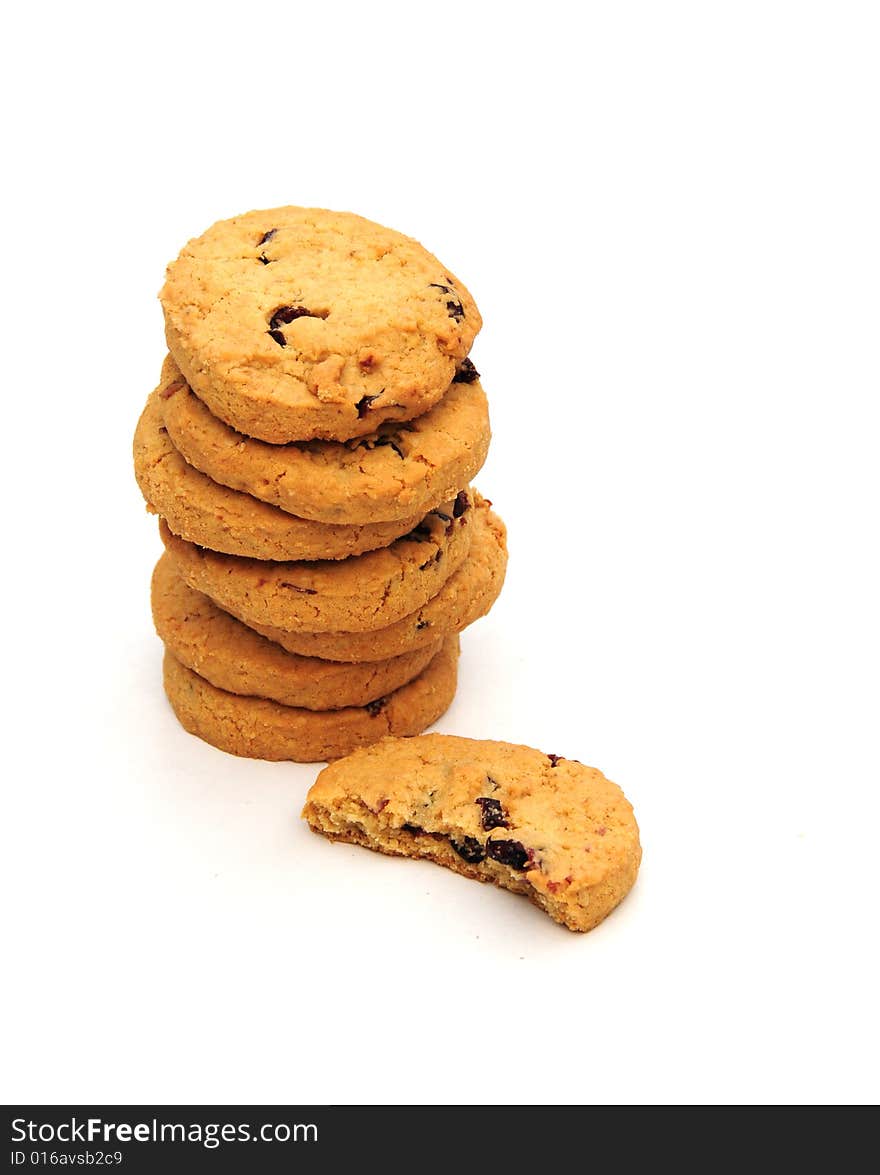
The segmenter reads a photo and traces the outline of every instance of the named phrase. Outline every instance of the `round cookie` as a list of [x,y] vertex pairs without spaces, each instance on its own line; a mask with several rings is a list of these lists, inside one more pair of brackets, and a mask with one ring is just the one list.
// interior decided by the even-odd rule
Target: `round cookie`
[[245,434],[276,444],[315,438],[342,440],[369,433],[385,419],[410,419],[428,410],[445,393],[481,326],[480,314],[465,286],[415,240],[350,213],[294,207],[251,212],[217,223],[187,245],[168,269],[161,295],[168,346],[191,388],[216,416]]
[[156,391],[150,397],[138,423],[134,440],[135,477],[148,506],[165,518],[172,532],[184,539],[222,553],[268,560],[315,559],[341,559],[387,545],[420,522],[421,514],[398,522],[361,525],[330,525],[302,519],[215,482],[186,463],[172,443],[161,421],[160,398]]
[[329,711],[315,711],[281,705],[273,701],[235,695],[219,689],[184,666],[166,649],[164,661],[164,685],[169,700],[183,728],[222,750],[240,756],[277,761],[317,762],[335,758],[376,741],[390,733],[404,736],[417,735],[445,712],[454,697],[457,679],[458,637],[449,637],[424,671],[417,678],[386,697],[361,707]]
[[216,687],[235,694],[269,699],[288,706],[320,711],[362,706],[394,691],[417,676],[436,655],[443,640],[437,636],[432,644],[394,658],[355,666],[294,655],[261,636],[218,608],[205,596],[188,587],[178,575],[168,555],[161,556],[152,577],[152,612],[157,633],[176,659]]
[[415,529],[387,547],[340,561],[295,561],[272,563],[222,554],[191,544],[173,535],[165,523],[160,521],[161,538],[185,582],[252,626],[256,624],[311,631],[363,631],[390,624],[423,605],[459,567],[467,555],[470,542],[469,516],[472,497],[464,490],[454,502],[446,504],[442,514],[432,511]]
[[481,499],[474,510],[469,554],[461,567],[444,583],[439,592],[417,611],[386,627],[368,632],[290,632],[269,626],[253,625],[258,632],[293,653],[341,662],[363,662],[396,656],[420,648],[436,639],[437,635],[459,632],[489,612],[503,586],[507,562],[506,531],[502,520],[489,509],[490,503]]
[[634,884],[641,859],[639,831],[631,805],[619,787],[594,768],[524,746],[435,734],[411,739],[392,738],[357,752],[321,772],[308,794],[303,814],[313,830],[334,839],[360,844],[389,854],[430,859],[466,876],[524,894],[568,929],[584,932],[593,928],[621,902]]
[[161,406],[163,421],[173,444],[188,462],[217,482],[301,517],[327,523],[371,523],[424,514],[452,496],[475,477],[485,460],[491,436],[487,401],[474,367],[468,361],[439,403],[414,421],[381,424],[376,431],[348,442],[309,441],[277,446],[241,435],[212,414],[185,383],[178,370],[169,360]]

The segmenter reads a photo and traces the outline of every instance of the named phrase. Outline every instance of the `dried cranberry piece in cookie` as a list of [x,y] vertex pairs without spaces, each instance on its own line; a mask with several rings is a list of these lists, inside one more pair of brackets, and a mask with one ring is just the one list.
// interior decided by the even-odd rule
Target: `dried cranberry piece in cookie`
[[314,312],[302,306],[281,306],[274,311],[269,320],[269,328],[267,332],[274,341],[284,348],[287,344],[286,339],[279,327],[288,324],[299,318],[306,317],[323,319],[327,317],[327,313]]
[[531,855],[520,842],[512,840],[488,840],[486,847],[486,855],[501,864],[517,870],[525,870],[530,863]]
[[[257,244],[257,249],[271,241],[277,232],[277,228],[272,228],[263,234]],[[266,256],[265,252],[259,254],[257,260],[264,265],[270,265],[274,260]]]
[[480,374],[471,360],[467,357],[464,357],[453,378],[453,383],[461,383],[470,384],[480,379]]
[[429,831],[420,826],[404,823],[401,827],[402,831],[408,832],[411,836],[416,836],[438,840],[445,840],[444,834],[436,832]]
[[[452,297],[446,301],[446,307],[448,315],[456,321],[460,322],[465,318],[465,312],[462,303],[457,297]],[[454,294],[454,290],[449,286],[437,283],[430,283],[431,288],[435,288],[446,294]]]
[[405,459],[405,454],[400,445],[400,437],[395,438],[393,435],[387,435],[376,440],[374,448],[386,447],[390,447],[401,459]]
[[423,563],[420,565],[419,570],[424,571],[433,564],[437,564],[441,561],[443,553],[442,548],[438,548],[435,554],[429,558]]
[[453,508],[453,518],[459,518],[466,512],[470,505],[467,493],[464,489],[457,494]]
[[381,396],[382,391],[373,395],[364,395],[355,405],[358,415],[361,419],[365,416],[371,404]]
[[500,801],[490,797],[478,797],[475,801],[481,808],[481,821],[483,829],[487,831],[500,827],[510,827]]
[[288,324],[302,317],[325,318],[326,315],[312,311],[302,306],[288,306],[280,306],[274,311],[269,320],[270,330],[276,330],[282,325]]
[[483,846],[476,838],[470,837],[465,837],[460,841],[450,840],[451,846],[454,850],[466,863],[477,864],[483,861],[486,855]]

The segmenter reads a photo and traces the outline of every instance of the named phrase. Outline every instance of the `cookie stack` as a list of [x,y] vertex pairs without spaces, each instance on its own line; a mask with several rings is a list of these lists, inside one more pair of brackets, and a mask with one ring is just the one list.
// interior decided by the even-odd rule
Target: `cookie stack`
[[351,214],[287,207],[221,221],[189,244],[169,267],[161,297],[170,354],[137,426],[134,448],[136,478],[151,511],[158,514],[165,551],[153,574],[152,615],[165,648],[165,690],[183,727],[229,753],[273,760],[319,761],[336,758],[390,734],[417,735],[445,712],[457,688],[458,633],[489,610],[502,587],[507,558],[504,525],[469,482],[485,462],[490,436],[487,401],[468,353],[482,320],[464,285],[414,240]]

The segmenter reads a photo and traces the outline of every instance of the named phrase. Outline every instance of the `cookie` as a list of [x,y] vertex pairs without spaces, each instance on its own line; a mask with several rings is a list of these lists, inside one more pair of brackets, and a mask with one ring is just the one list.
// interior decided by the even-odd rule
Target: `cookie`
[[461,567],[443,585],[437,595],[415,612],[384,628],[365,632],[329,632],[325,633],[289,632],[269,626],[253,625],[256,630],[289,651],[303,655],[344,662],[363,662],[397,656],[431,643],[437,636],[460,631],[488,613],[503,587],[507,561],[506,530],[502,521],[489,509],[490,503],[481,499],[473,512],[471,543],[468,555]]
[[305,762],[324,761],[342,756],[391,733],[405,736],[418,734],[444,713],[454,697],[457,675],[458,637],[450,637],[419,677],[387,696],[365,706],[331,711],[316,711],[285,706],[273,701],[241,696],[217,688],[184,666],[166,649],[164,664],[165,690],[174,711],[185,729],[224,751],[244,757]]
[[463,284],[415,240],[352,214],[294,207],[250,212],[216,224],[186,246],[168,269],[161,295],[168,346],[191,388],[221,420],[247,435],[276,444],[315,438],[344,440],[371,432],[384,420],[410,419],[428,410],[444,395],[482,324],[476,305]]
[[432,860],[466,876],[524,894],[558,922],[575,931],[590,931],[620,903],[634,885],[641,858],[639,830],[630,804],[619,787],[594,768],[523,746],[435,734],[411,739],[390,739],[356,752],[321,772],[308,795],[303,815],[313,830],[331,838],[363,845],[385,853]]
[[421,673],[439,650],[443,639],[436,637],[432,644],[397,657],[359,665],[325,661],[293,654],[261,636],[218,608],[205,596],[192,590],[179,578],[169,557],[164,554],[154,569],[152,584],[152,611],[157,634],[177,660],[216,687],[237,694],[269,699],[290,707],[299,707],[311,710],[329,710],[363,706],[398,689]]
[[463,490],[457,499],[425,517],[415,529],[385,548],[335,562],[267,562],[221,554],[181,540],[160,521],[160,535],[183,580],[250,625],[260,624],[292,630],[321,631],[363,631],[390,624],[425,604],[460,565],[467,555],[470,539],[471,495]]
[[388,545],[421,522],[422,514],[394,522],[348,525],[330,525],[302,519],[215,482],[189,465],[175,448],[161,422],[160,395],[153,392],[137,425],[134,442],[135,476],[150,509],[164,517],[171,531],[183,539],[225,554],[268,560],[338,560]]
[[163,422],[175,447],[189,463],[219,483],[252,496],[300,517],[326,523],[372,523],[423,515],[449,498],[474,478],[486,459],[490,438],[488,405],[473,364],[468,364],[440,401],[425,414],[409,422],[387,422],[371,433],[347,442],[308,441],[276,446],[244,436],[221,422],[192,392],[169,359],[161,403]]
[[189,465],[173,445],[161,418],[161,397],[169,385],[165,379],[148,402],[136,429],[134,447],[135,473],[143,494],[154,510],[164,516],[175,534],[217,551],[262,559],[339,559],[387,545],[419,523],[421,513],[394,522],[347,525],[323,524],[297,517],[217,483]]

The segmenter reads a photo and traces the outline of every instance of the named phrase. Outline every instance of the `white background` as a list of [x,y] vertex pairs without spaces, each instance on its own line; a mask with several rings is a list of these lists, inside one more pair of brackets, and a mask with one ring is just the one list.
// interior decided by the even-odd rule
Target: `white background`
[[[470,3],[464,4],[189,4],[20,6],[7,27],[3,383],[5,774],[2,858],[6,878],[3,1100],[46,1102],[588,1102],[860,1102],[877,1100],[878,574],[878,276],[880,269],[878,10],[872,3]],[[486,321],[473,353],[493,406],[494,448],[478,483],[510,525],[510,578],[495,611],[465,636],[458,696],[439,730],[523,742],[598,765],[628,791],[643,829],[644,863],[636,889],[616,914],[589,936],[570,935],[524,901],[425,865],[395,861],[312,837],[297,814],[317,768],[234,760],[182,732],[164,700],[148,602],[149,573],[161,547],[131,475],[130,436],[164,355],[157,293],[167,260],[215,219],[284,202],[351,209],[417,236],[471,287]]]

